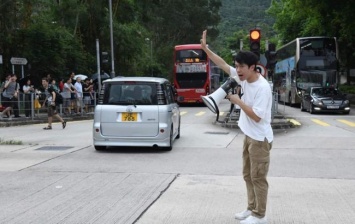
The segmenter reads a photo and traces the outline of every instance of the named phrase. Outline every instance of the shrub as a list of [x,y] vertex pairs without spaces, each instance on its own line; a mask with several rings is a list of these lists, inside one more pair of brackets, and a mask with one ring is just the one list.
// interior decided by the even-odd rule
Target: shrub
[[339,88],[343,93],[350,94],[355,94],[355,86],[353,85],[340,85]]

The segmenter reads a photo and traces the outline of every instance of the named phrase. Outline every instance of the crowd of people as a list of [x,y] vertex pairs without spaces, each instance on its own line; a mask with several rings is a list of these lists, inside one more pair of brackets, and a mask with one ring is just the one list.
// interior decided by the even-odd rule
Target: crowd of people
[[[16,74],[8,74],[5,79],[1,84],[0,91],[1,95],[0,108],[0,119],[12,120],[12,118],[19,118],[23,116],[29,118],[36,115],[31,113],[47,107],[46,102],[45,88],[42,83],[35,83],[36,80],[31,76],[27,76],[22,83],[19,82]],[[79,115],[92,112],[95,104],[95,92],[93,80],[89,78],[82,80],[80,76],[76,77],[74,71],[64,78],[57,80],[49,74],[44,77],[48,82],[48,86],[52,87],[55,92],[60,94],[63,98],[62,109],[64,116]]]

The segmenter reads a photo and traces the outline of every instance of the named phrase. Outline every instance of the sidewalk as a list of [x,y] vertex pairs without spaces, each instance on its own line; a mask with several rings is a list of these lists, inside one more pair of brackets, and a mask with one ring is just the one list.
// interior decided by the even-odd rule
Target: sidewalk
[[[3,118],[0,122],[0,128],[6,127],[17,126],[35,124],[47,123],[48,121],[47,113],[40,113],[33,118],[27,118],[23,115],[19,118],[13,118],[10,120],[7,118]],[[62,118],[66,121],[84,120],[88,120],[93,119],[93,113],[87,113],[89,114],[78,115],[62,116]],[[53,122],[54,123],[55,123],[59,122],[54,117]]]
[[[195,224],[238,224],[240,222],[234,218],[234,213],[245,210],[246,198],[246,192],[244,180],[239,176],[183,175],[177,178],[161,196],[139,219],[135,224],[178,224],[182,223]],[[270,185],[267,212],[268,224],[353,224],[355,215],[355,205],[354,198],[355,180],[326,179],[312,178],[268,177],[268,180]]]

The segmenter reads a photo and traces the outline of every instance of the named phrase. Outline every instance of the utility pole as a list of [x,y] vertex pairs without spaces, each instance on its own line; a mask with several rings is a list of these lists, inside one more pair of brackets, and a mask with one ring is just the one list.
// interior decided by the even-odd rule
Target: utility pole
[[114,54],[113,39],[113,30],[112,13],[112,0],[109,0],[109,4],[110,18],[110,33],[111,49],[111,78],[114,78],[115,76],[114,58]]
[[101,73],[100,69],[101,71],[100,64],[100,52],[99,43],[99,39],[96,39],[96,44],[97,60],[97,66],[98,82],[98,90],[99,94],[101,90]]
[[153,50],[152,45],[152,40],[148,38],[145,39],[146,41],[150,41],[150,65],[151,75],[153,78],[153,66],[152,68],[153,60],[153,52],[152,54]]

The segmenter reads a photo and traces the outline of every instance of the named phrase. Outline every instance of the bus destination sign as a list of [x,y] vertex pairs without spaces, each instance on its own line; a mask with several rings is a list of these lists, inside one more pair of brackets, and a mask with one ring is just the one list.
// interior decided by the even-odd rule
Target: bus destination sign
[[179,73],[192,73],[207,72],[207,65],[205,64],[179,64],[176,68],[176,72]]
[[199,63],[200,61],[200,59],[198,58],[185,58],[184,57],[183,62],[188,63]]

